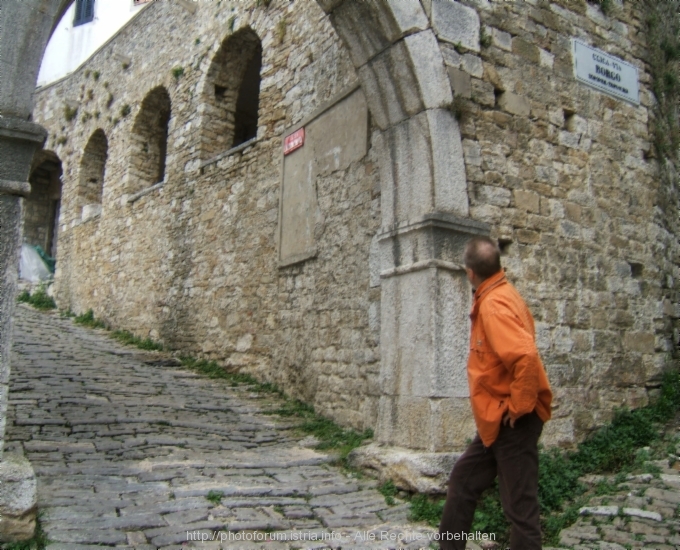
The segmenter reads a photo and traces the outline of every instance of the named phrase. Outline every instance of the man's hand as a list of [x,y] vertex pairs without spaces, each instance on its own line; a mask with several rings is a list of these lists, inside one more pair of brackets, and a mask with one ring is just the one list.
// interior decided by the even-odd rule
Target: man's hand
[[502,420],[503,425],[508,425],[508,423],[511,428],[514,428],[515,422],[515,420],[511,417],[509,412],[506,412]]

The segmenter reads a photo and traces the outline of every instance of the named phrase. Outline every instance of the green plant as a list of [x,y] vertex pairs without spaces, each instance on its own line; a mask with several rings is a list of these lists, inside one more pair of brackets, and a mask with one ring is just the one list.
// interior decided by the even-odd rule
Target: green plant
[[125,330],[116,330],[111,333],[111,337],[127,345],[132,345],[141,349],[155,351],[161,351],[163,348],[162,344],[155,342],[149,338],[145,338],[143,339],[136,336],[130,332]]
[[171,72],[174,78],[177,80],[184,74],[184,68],[181,66],[177,66],[173,68]]
[[276,29],[275,33],[279,43],[282,43],[286,35],[288,22],[284,17],[277,22]]
[[487,48],[491,46],[492,44],[492,36],[486,32],[486,31],[485,27],[481,27],[480,32],[479,42],[481,47],[483,48]]
[[449,111],[453,114],[457,121],[461,121],[468,112],[468,106],[464,98],[460,94],[455,94],[453,100],[449,106]]
[[219,505],[220,504],[223,497],[224,497],[224,493],[220,491],[211,490],[206,496],[207,500],[215,505]]
[[256,6],[258,7],[262,7],[268,8],[272,2],[272,0],[256,0]]
[[[654,115],[652,125],[654,148],[659,159],[672,163],[676,173],[680,165],[678,158],[678,150],[680,146],[680,126],[677,114],[677,106],[680,101],[680,88],[677,75],[677,62],[680,57],[680,18],[677,1],[661,0],[644,0],[642,4],[646,13],[646,32],[650,70],[652,81],[652,89],[657,101],[652,107]],[[673,178],[672,173],[663,169],[662,176],[669,185]]]
[[396,505],[395,497],[398,491],[392,480],[388,480],[384,483],[378,487],[379,492],[385,497],[385,502],[390,506]]
[[92,118],[92,114],[88,112],[85,112],[81,118],[82,122],[85,123],[91,119]]
[[65,105],[64,110],[64,116],[65,120],[69,122],[73,121],[76,117],[78,112],[78,107],[72,107],[68,105]]
[[68,140],[65,136],[60,136],[56,141],[57,145],[62,145],[62,146],[66,144]]
[[98,71],[94,71],[92,75],[94,80],[97,81],[99,80],[101,73]]
[[197,37],[194,42],[195,45],[199,45],[201,41],[200,42],[200,38]]
[[462,54],[465,52],[465,48],[463,47],[461,42],[457,42],[454,44],[454,48],[457,53]]
[[19,302],[26,303],[40,310],[48,310],[56,308],[56,304],[53,298],[47,294],[46,286],[41,284],[36,291],[32,294],[25,290],[17,297]]
[[123,118],[127,117],[130,113],[131,112],[131,108],[130,105],[126,104],[121,107],[120,112],[121,117]]
[[109,93],[107,98],[106,105],[107,109],[109,109],[113,103],[114,101],[114,96],[110,93]]
[[94,91],[91,89],[90,88],[87,92],[87,97],[88,101],[90,101],[94,99]]
[[122,68],[123,70],[127,70],[130,66],[130,63],[128,62],[123,62],[122,64]]
[[236,19],[234,15],[232,15],[229,19],[227,25],[228,28],[231,33],[235,32],[234,31],[235,25],[235,19]]
[[433,499],[423,494],[418,494],[413,496],[410,503],[410,518],[414,521],[423,521],[432,526],[438,526],[440,521],[444,506],[444,499]]
[[74,321],[77,324],[91,328],[106,328],[105,322],[95,318],[92,308],[88,310],[88,311],[80,315],[75,316]]

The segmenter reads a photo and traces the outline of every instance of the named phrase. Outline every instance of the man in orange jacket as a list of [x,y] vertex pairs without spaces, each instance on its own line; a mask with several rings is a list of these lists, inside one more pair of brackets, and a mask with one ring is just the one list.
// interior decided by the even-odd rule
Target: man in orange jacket
[[497,243],[488,237],[474,237],[467,243],[464,255],[466,273],[475,291],[471,317],[472,322],[469,359],[467,367],[471,404],[478,432],[475,438],[456,463],[450,475],[447,497],[439,530],[440,545],[443,550],[465,550],[478,498],[498,477],[501,500],[504,512],[512,526],[510,545],[511,550],[541,550],[541,538],[538,496],[538,441],[545,421],[550,418],[552,395],[546,373],[535,344],[535,330],[532,315],[518,292],[507,280],[500,264],[500,252]]

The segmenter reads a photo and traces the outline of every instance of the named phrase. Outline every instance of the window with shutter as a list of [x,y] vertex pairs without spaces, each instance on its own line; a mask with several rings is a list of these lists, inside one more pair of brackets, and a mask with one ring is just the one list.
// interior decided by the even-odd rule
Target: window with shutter
[[93,21],[94,17],[94,6],[95,0],[76,0],[74,26],[81,25]]

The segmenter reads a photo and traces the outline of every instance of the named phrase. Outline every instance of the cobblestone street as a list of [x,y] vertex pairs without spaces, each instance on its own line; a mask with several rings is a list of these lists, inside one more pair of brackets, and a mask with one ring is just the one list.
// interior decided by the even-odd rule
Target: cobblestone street
[[[51,550],[83,550],[105,546],[137,549],[194,547],[207,548],[394,548],[400,545],[388,539],[380,541],[380,532],[413,541],[407,548],[427,547],[429,542],[416,542],[418,532],[423,538],[434,531],[407,522],[407,504],[388,506],[372,480],[352,478],[330,464],[332,457],[303,446],[287,420],[261,413],[270,398],[206,378],[182,368],[158,365],[158,356],[120,345],[99,331],[82,328],[55,313],[41,313],[24,306],[16,308],[6,452],[24,453],[33,464],[38,480],[38,502]],[[198,537],[227,537],[227,531],[289,538],[289,542],[272,541],[258,544],[239,541],[197,542]],[[322,532],[334,534],[331,541],[292,540],[294,536],[319,537]],[[224,494],[220,502],[206,498],[211,491]]]

